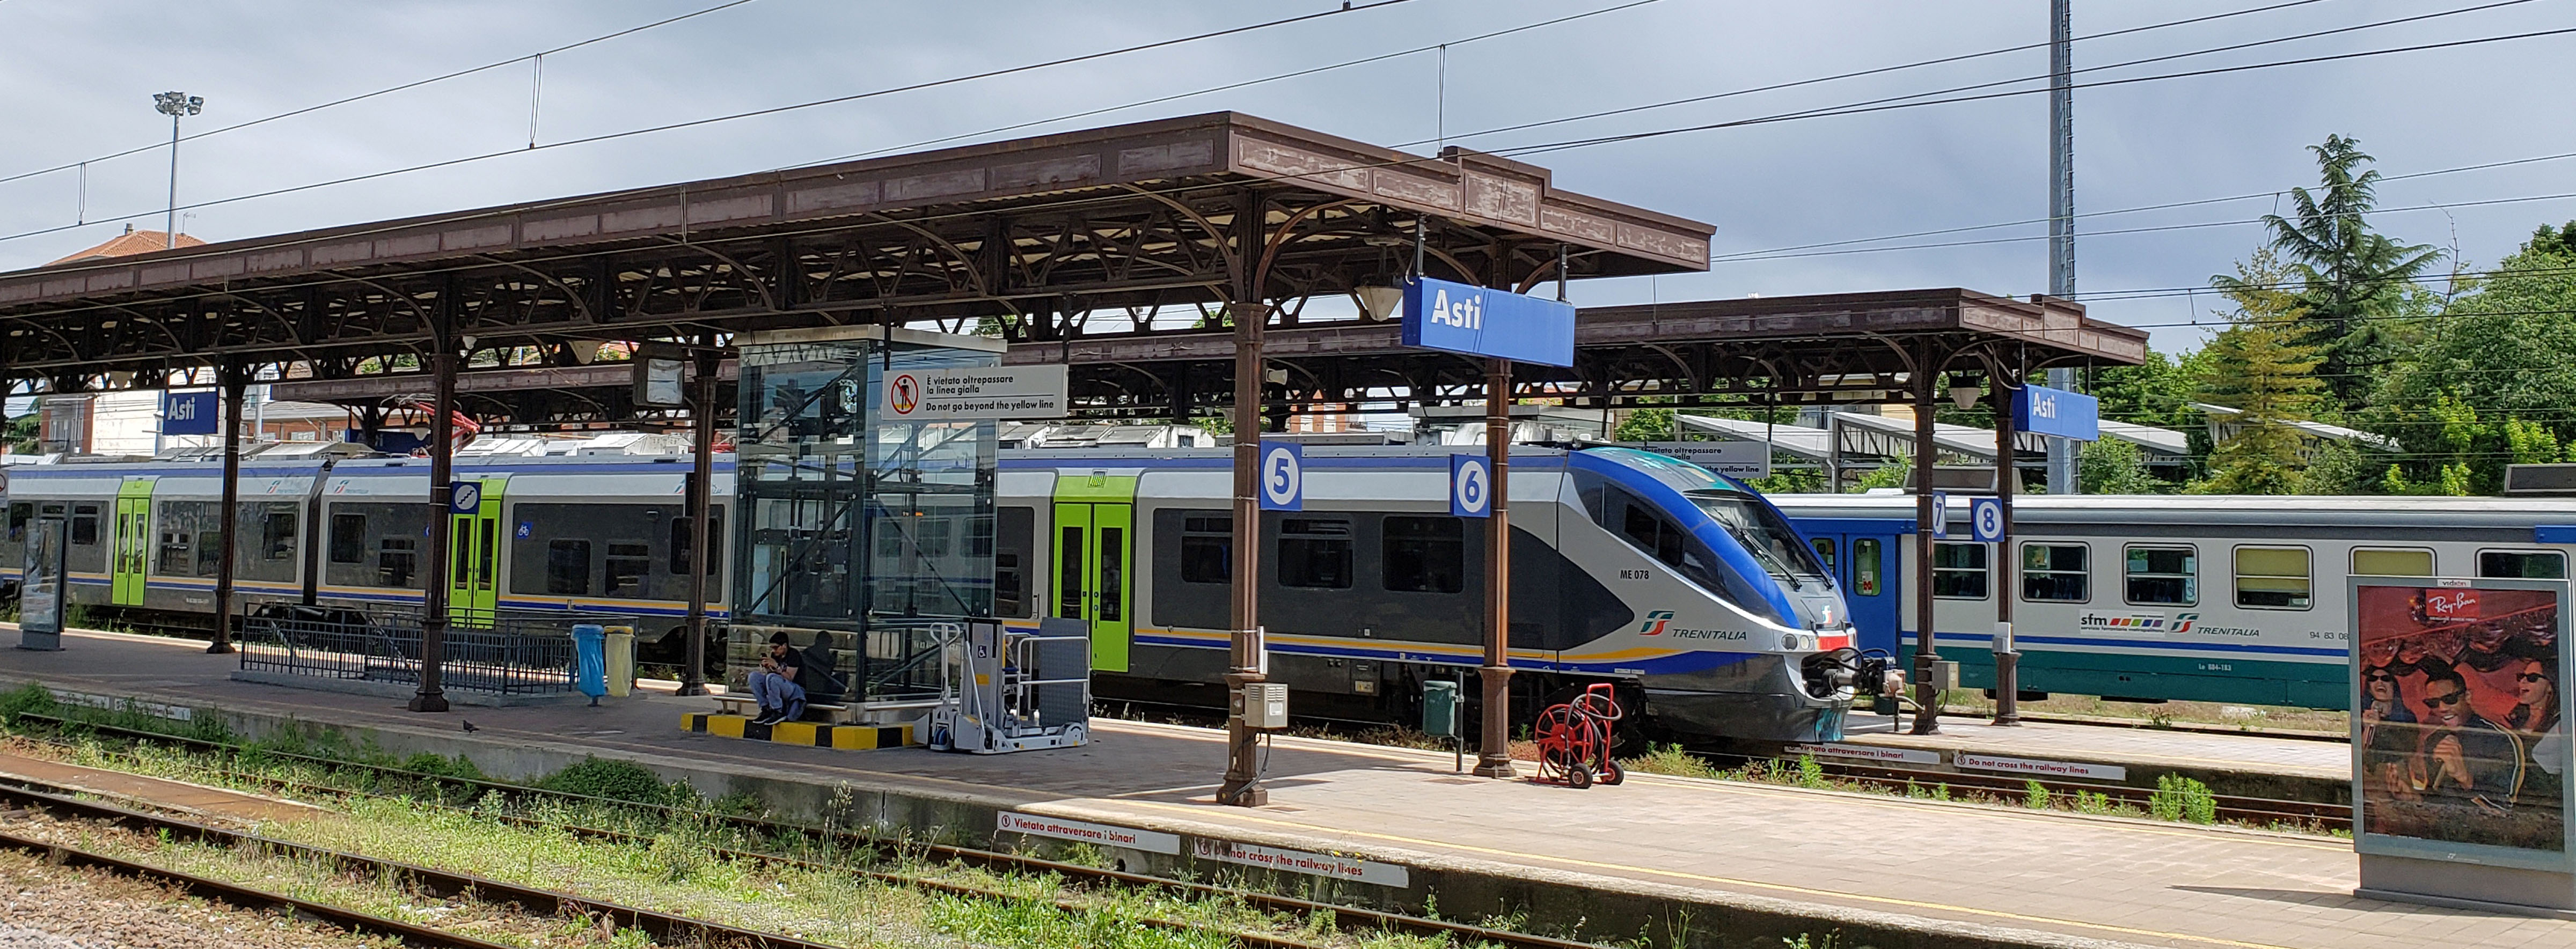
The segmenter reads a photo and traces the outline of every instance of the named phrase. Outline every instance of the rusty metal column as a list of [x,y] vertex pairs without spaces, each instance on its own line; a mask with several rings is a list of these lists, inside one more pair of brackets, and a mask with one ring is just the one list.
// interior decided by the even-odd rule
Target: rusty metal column
[[1259,548],[1261,513],[1259,498],[1260,435],[1264,365],[1261,353],[1263,331],[1270,309],[1259,302],[1237,300],[1228,307],[1234,326],[1235,357],[1232,431],[1234,440],[1234,490],[1230,548],[1233,585],[1231,604],[1232,635],[1227,683],[1231,712],[1227,720],[1228,768],[1216,798],[1221,805],[1260,806],[1267,804],[1267,791],[1259,785],[1257,746],[1261,733],[1244,725],[1245,686],[1265,682],[1263,632],[1258,623]]
[[224,403],[223,466],[220,499],[221,521],[218,532],[218,545],[223,552],[218,561],[213,598],[215,625],[206,652],[212,654],[232,653],[234,649],[231,643],[238,553],[238,497],[240,458],[239,445],[247,374],[239,363],[227,362],[218,368],[221,397]]
[[1508,515],[1508,458],[1512,441],[1510,416],[1512,363],[1507,359],[1488,359],[1486,367],[1486,433],[1490,473],[1489,515],[1485,524],[1487,555],[1484,664],[1480,668],[1482,703],[1479,761],[1472,772],[1477,776],[1510,779],[1516,774],[1509,752],[1510,699],[1509,684],[1510,572],[1510,529]]
[[2013,506],[2018,477],[2015,461],[2017,430],[2013,407],[2018,386],[1998,374],[1992,380],[1997,459],[1997,495],[2001,516],[2001,528],[1997,541],[1997,619],[1991,651],[1995,672],[1996,710],[1992,724],[2009,726],[2020,724],[2017,708],[2017,650],[2012,633],[2015,601],[2019,594],[2019,562],[2013,546]]
[[680,683],[674,694],[684,696],[706,695],[705,661],[709,571],[715,539],[712,528],[712,467],[719,355],[711,348],[701,348],[695,353],[693,388],[693,477],[684,503],[690,513],[689,604],[684,634],[687,638]]
[[448,600],[455,519],[451,509],[454,395],[458,358],[453,335],[443,319],[432,332],[434,351],[431,356],[434,381],[433,419],[430,424],[429,525],[423,582],[422,629],[419,688],[408,707],[414,712],[445,712],[450,708],[442,687],[444,639],[448,626]]
[[1933,594],[1934,531],[1932,499],[1937,453],[1935,428],[1937,374],[1929,344],[1918,350],[1915,372],[1915,402],[1914,477],[1917,510],[1916,565],[1913,584],[1916,600],[1917,645],[1914,664],[1917,711],[1910,733],[1924,735],[1938,733],[1939,691],[1933,681],[1938,655],[1934,623]]

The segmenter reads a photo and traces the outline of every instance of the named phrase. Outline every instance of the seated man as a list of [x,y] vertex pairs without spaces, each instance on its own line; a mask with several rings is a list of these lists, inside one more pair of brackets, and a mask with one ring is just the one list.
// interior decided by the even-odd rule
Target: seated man
[[806,693],[797,681],[801,672],[801,657],[789,647],[789,636],[782,630],[771,637],[767,654],[762,657],[760,667],[749,675],[749,691],[762,710],[752,723],[767,725],[801,717],[805,709]]

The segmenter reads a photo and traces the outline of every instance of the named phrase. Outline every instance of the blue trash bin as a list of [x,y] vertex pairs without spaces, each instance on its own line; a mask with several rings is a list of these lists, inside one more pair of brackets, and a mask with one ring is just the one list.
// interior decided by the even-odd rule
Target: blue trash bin
[[574,684],[580,692],[591,697],[591,705],[596,706],[600,697],[606,694],[605,655],[604,645],[605,631],[601,624],[583,623],[572,626],[572,636],[576,650],[574,674]]

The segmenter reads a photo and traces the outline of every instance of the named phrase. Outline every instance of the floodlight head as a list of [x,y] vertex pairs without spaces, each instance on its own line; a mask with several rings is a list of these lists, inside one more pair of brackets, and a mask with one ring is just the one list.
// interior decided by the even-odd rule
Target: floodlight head
[[157,112],[175,117],[200,114],[204,101],[202,97],[189,95],[178,91],[170,91],[153,95]]

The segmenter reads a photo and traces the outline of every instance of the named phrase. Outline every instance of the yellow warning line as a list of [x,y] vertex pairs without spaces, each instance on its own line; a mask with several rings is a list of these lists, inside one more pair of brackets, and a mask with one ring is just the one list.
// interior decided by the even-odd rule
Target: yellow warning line
[[[1224,818],[1385,840],[1437,850],[1462,850],[1521,860],[1545,861],[1605,871],[1645,873],[1725,886],[1761,888],[1823,898],[1858,901],[1990,917],[2046,925],[2079,927],[2139,936],[2185,940],[2250,949],[2291,949],[2276,945],[1963,906],[1751,880],[1539,854],[1339,828],[1242,814],[1225,814]],[[1130,801],[1126,803],[1205,815],[1206,805],[1181,805],[1149,801]]]

